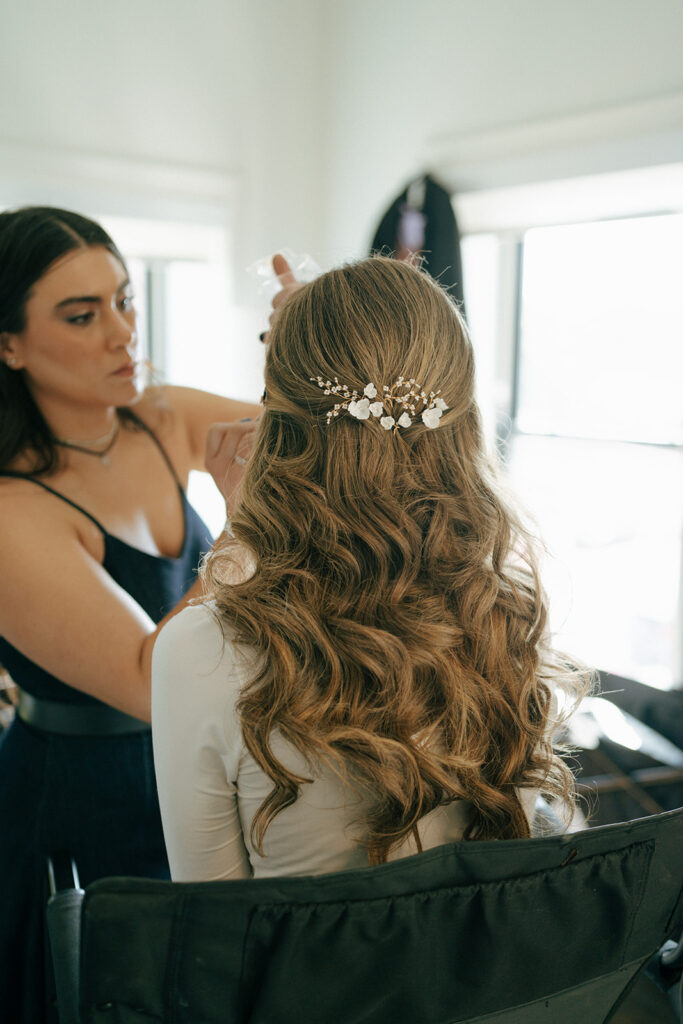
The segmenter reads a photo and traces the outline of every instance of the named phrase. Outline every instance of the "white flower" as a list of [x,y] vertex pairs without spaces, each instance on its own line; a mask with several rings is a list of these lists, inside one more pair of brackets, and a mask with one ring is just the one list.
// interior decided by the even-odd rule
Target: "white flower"
[[434,407],[422,412],[421,417],[426,426],[431,429],[435,429],[439,426],[439,422],[442,415],[441,409]]
[[394,418],[391,416],[385,416],[380,419],[380,423],[382,427],[386,430],[390,430],[394,426],[395,422]]
[[434,406],[438,409],[442,411],[447,411],[448,407],[444,400],[438,396],[434,401]]
[[412,422],[411,418],[407,412],[405,412],[398,418],[398,425],[404,428],[409,427]]
[[372,383],[370,383],[365,386],[364,390],[364,394],[367,398],[371,399],[376,397],[377,393],[376,386]]
[[351,415],[360,420],[365,420],[369,418],[370,414],[370,403],[368,398],[364,398],[357,401],[352,401],[349,403],[348,410]]
[[369,410],[372,415],[377,418],[381,416],[384,410],[383,404],[379,401],[369,405]]

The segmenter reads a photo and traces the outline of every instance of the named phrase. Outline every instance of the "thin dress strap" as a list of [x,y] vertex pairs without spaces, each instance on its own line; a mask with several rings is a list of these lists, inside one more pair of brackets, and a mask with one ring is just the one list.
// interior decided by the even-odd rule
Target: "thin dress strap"
[[7,471],[0,471],[0,477],[7,477],[25,480],[35,484],[54,495],[80,512],[93,522],[104,536],[107,532],[100,522],[90,513],[82,507],[61,493],[37,478],[31,477],[18,472],[6,470]]
[[184,489],[177,475],[174,467],[164,447],[152,429],[139,417],[134,413],[132,409],[128,409],[127,413],[140,428],[145,431],[155,444],[167,465],[172,476],[182,494],[184,494]]

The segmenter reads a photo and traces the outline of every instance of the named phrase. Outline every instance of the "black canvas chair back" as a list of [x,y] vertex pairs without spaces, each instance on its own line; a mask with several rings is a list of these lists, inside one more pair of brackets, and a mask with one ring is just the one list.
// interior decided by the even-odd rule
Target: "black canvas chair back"
[[317,877],[179,884],[135,879],[104,879],[87,888],[82,915],[81,1007],[83,1024],[139,1024],[160,1021],[177,1024],[356,1024],[599,1024],[607,1019],[638,972],[668,937],[680,936],[683,913],[683,814],[682,810],[566,836],[514,841],[457,843],[376,868]]

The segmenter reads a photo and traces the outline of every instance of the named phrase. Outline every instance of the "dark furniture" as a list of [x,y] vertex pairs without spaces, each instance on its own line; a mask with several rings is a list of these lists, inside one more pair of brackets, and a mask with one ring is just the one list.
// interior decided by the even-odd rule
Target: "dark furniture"
[[[607,1021],[647,962],[674,1006],[681,1000],[680,951],[665,941],[680,938],[683,921],[683,808],[651,817],[567,835],[524,840],[457,843],[376,868],[315,877],[184,884],[121,878],[98,880],[79,897],[65,889],[54,897],[50,909],[53,931],[62,898],[81,936],[56,938],[56,956],[64,971],[62,1024],[147,1024],[158,1021],[180,1024],[377,1024],[600,1024]],[[71,963],[65,967],[60,944],[67,945]]]

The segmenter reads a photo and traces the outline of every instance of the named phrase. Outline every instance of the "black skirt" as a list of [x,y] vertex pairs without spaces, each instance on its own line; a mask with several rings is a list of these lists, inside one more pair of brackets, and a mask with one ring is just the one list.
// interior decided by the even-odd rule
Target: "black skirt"
[[110,737],[74,737],[43,733],[16,719],[0,741],[0,1024],[36,1024],[54,1019],[47,963],[45,911],[48,894],[46,859],[49,854],[67,851],[75,858],[82,887],[101,877],[116,875],[169,878],[156,787],[150,731]]

